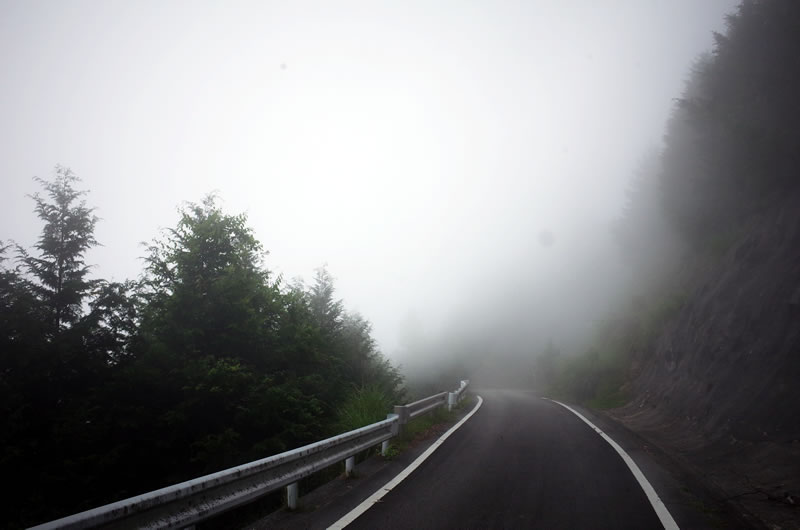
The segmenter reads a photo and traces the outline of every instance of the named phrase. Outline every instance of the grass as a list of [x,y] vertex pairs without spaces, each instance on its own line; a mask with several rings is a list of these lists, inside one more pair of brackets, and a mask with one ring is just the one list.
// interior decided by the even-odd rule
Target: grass
[[343,404],[337,411],[336,431],[341,433],[352,430],[383,420],[392,409],[392,403],[386,393],[376,386],[368,386],[354,389]]
[[435,426],[441,424],[454,422],[458,416],[460,410],[472,406],[475,400],[474,396],[467,394],[467,397],[456,406],[453,411],[448,411],[446,406],[439,407],[430,413],[416,418],[408,422],[403,428],[399,436],[391,439],[389,449],[384,458],[389,459],[395,458],[405,451],[421,436]]
[[[346,401],[337,411],[336,432],[346,432],[383,420],[392,409],[390,398],[379,388],[372,386],[354,389]],[[436,425],[454,421],[460,409],[471,405],[474,401],[474,397],[469,395],[450,412],[445,406],[440,407],[429,413],[412,420],[402,427],[401,433],[390,441],[390,445],[385,458],[389,459],[396,458],[399,454],[408,449],[417,438]],[[374,453],[374,449],[358,455],[357,463]]]

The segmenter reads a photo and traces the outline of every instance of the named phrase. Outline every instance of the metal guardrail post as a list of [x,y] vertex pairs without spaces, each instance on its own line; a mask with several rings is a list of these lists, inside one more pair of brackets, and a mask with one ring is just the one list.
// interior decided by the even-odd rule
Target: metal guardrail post
[[[396,421],[398,422],[393,423],[391,428],[391,432],[393,437],[399,435],[400,431],[400,427],[401,421]],[[396,412],[387,414],[387,420],[392,420],[396,418],[399,420],[399,416]]]
[[287,505],[290,510],[294,510],[297,509],[298,501],[298,483],[297,482],[290,484],[286,487],[287,497]]
[[397,417],[398,415],[400,431],[402,431],[402,426],[408,423],[410,416],[410,410],[408,406],[404,405],[395,405],[394,408],[394,413]]
[[345,460],[345,473],[346,477],[350,477],[352,476],[355,463],[355,458],[356,457],[352,456]]
[[[385,457],[387,456],[389,445],[389,439],[382,441],[381,448],[381,455]],[[392,427],[392,436],[395,437],[400,433],[400,421],[394,423]],[[398,415],[394,413],[388,413],[387,416],[387,420],[392,420],[398,417]]]

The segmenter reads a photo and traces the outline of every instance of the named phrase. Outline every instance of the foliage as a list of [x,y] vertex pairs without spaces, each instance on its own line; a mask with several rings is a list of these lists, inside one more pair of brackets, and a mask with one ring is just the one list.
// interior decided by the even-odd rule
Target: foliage
[[317,269],[314,283],[309,290],[307,295],[311,313],[321,331],[329,336],[336,336],[341,330],[342,322],[342,318],[344,311],[342,301],[334,299],[335,288],[333,282],[333,278],[324,266]]
[[[645,358],[662,331],[686,303],[685,256],[716,260],[728,252],[737,240],[748,217],[771,204],[769,198],[789,191],[800,183],[797,178],[800,113],[796,95],[800,89],[800,66],[796,51],[800,43],[800,3],[793,0],[744,0],[733,15],[727,17],[727,32],[715,35],[715,49],[695,60],[681,98],[677,98],[665,132],[663,150],[646,156],[634,175],[628,193],[628,200],[614,228],[620,250],[631,270],[629,285],[637,303],[620,314],[621,329],[602,329],[586,353],[559,361],[549,392],[599,407],[616,406],[624,402],[636,362]],[[540,355],[538,365],[546,364]]]
[[341,337],[343,348],[347,378],[364,387],[369,381],[373,381],[374,388],[385,394],[386,398],[393,403],[398,403],[403,400],[402,377],[397,369],[393,366],[378,351],[376,341],[371,337],[372,329],[371,323],[366,320],[358,313],[345,313],[342,318]]
[[261,268],[262,247],[246,224],[246,217],[226,215],[215,204],[213,196],[209,196],[200,204],[190,204],[180,211],[180,219],[176,228],[167,230],[164,237],[151,245],[146,259],[145,294],[146,305],[142,320],[143,334],[147,340],[159,341],[182,357],[198,359],[206,356],[238,358],[263,368],[267,366],[268,360],[264,350],[278,321],[281,303],[277,286],[269,281],[269,272]]
[[79,180],[70,169],[57,166],[55,180],[51,182],[36,178],[46,191],[50,201],[37,194],[31,196],[35,203],[35,211],[44,224],[42,233],[35,247],[39,252],[39,256],[32,255],[22,247],[17,247],[23,266],[33,280],[31,287],[47,311],[52,335],[56,335],[79,319],[82,303],[92,285],[86,278],[89,268],[84,261],[84,254],[91,247],[97,245],[93,233],[97,218],[80,198],[87,192],[74,190],[74,186]]
[[[33,195],[35,210],[45,225],[34,254],[17,245],[17,267],[9,267],[8,244],[0,244],[0,407],[2,411],[0,472],[18,485],[7,499],[17,512],[6,516],[4,526],[15,528],[69,514],[275,453],[323,438],[345,423],[334,412],[355,408],[356,396],[347,389],[362,388],[365,403],[371,395],[384,418],[388,404],[404,394],[400,374],[378,351],[368,320],[346,311],[341,300],[334,300],[333,278],[322,268],[310,290],[299,284],[287,288],[263,266],[264,251],[243,215],[226,215],[212,196],[179,209],[179,222],[148,246],[144,275],[139,281],[113,282],[91,278],[83,254],[96,243],[92,232],[97,221],[74,186],[80,181],[69,169],[57,167],[54,182],[40,180],[48,198]],[[378,409],[360,411],[371,419]]]
[[628,383],[631,379],[632,361],[638,356],[641,360],[667,323],[673,319],[688,300],[683,293],[678,292],[667,296],[662,294],[651,299],[640,299],[617,318],[606,321],[597,329],[591,346],[584,353],[574,356],[557,357],[550,384],[545,386],[546,392],[551,395],[597,408],[613,408],[624,404],[629,400]]
[[702,248],[709,239],[739,222],[762,203],[761,197],[796,186],[797,145],[800,140],[800,109],[795,100],[800,87],[800,63],[796,60],[799,41],[800,5],[793,0],[749,1],[742,2],[737,12],[727,18],[726,34],[716,34],[713,54],[703,56],[696,63],[682,98],[678,99],[665,137],[666,147],[662,157],[664,168],[661,179],[664,211],[687,241]]
[[352,430],[383,420],[392,409],[394,403],[380,387],[374,385],[367,387],[355,388],[337,411],[336,432],[344,432]]
[[548,393],[558,398],[598,407],[605,408],[610,404],[620,405],[624,403],[625,399],[622,388],[626,380],[629,359],[625,352],[613,349],[600,352],[596,349],[590,348],[583,354],[563,360]]
[[390,446],[393,450],[393,453],[399,453],[408,449],[415,440],[429,432],[434,426],[451,422],[456,418],[457,411],[448,411],[446,407],[439,407],[428,413],[413,419],[404,425],[399,436],[392,439]]
[[131,355],[131,342],[136,333],[138,324],[138,284],[132,281],[120,282],[108,282],[104,280],[97,280],[94,285],[89,304],[89,311],[82,320],[81,325],[87,329],[86,337],[87,345],[91,349],[101,353],[109,364],[119,363]]

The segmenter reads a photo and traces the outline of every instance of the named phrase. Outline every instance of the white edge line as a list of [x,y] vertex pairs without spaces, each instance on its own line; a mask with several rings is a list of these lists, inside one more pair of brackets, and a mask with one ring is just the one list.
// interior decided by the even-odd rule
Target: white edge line
[[331,525],[327,530],[337,530],[342,529],[351,523],[376,503],[390,491],[405,479],[441,445],[446,439],[466,422],[481,406],[483,401],[481,397],[477,396],[478,402],[473,410],[452,427],[418,457],[413,462],[387,483],[353,509]]
[[666,507],[657,494],[638,466],[628,454],[611,438],[580,413],[569,406],[565,404],[555,400],[543,398],[560,405],[570,411],[591,427],[595,431],[607,442],[611,445],[624,461],[642,488],[665,529],[666,530],[679,530],[678,526]]

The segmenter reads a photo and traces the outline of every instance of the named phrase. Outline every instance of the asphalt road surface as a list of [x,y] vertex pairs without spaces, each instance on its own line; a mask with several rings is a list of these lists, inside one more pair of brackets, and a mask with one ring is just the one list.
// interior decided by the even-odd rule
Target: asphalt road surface
[[484,405],[410,476],[349,525],[347,529],[500,528],[584,529],[658,529],[663,527],[645,494],[627,466],[611,446],[574,414],[555,403],[543,400],[528,393],[511,391],[483,392]]

